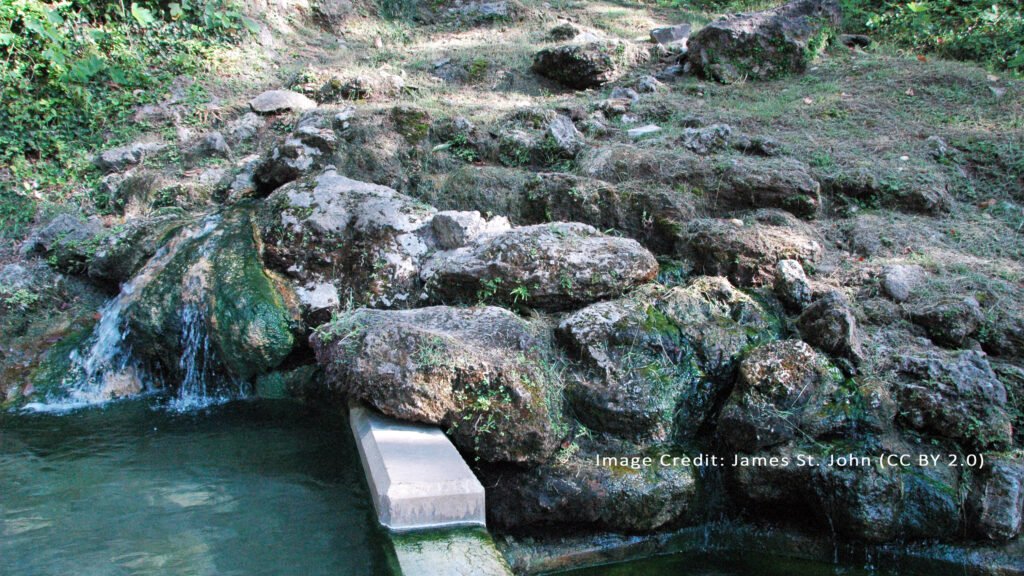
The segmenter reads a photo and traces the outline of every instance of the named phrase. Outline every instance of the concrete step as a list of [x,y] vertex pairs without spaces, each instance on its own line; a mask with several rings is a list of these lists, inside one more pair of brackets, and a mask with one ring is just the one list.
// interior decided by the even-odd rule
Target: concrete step
[[470,525],[485,526],[485,496],[483,487],[447,437],[438,427],[399,421],[360,406],[350,407],[350,421],[380,524],[396,531]]

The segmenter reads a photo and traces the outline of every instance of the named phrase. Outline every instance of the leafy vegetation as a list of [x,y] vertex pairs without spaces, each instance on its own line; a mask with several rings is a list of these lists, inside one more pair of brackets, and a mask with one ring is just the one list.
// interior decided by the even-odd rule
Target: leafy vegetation
[[[921,54],[933,54],[945,58],[976,61],[996,69],[1024,73],[1024,2],[1020,0],[925,0],[910,2],[887,0],[840,0],[844,14],[846,32],[872,33],[878,39]],[[709,18],[725,13],[767,9],[785,2],[778,0],[659,0],[660,4]]]
[[0,166],[0,234],[17,236],[31,220],[39,201],[61,201],[81,192],[77,189],[90,175],[89,156],[101,146],[128,138],[132,124],[126,120],[137,105],[155,101],[177,74],[194,75],[208,61],[215,47],[259,28],[230,0],[183,0],[167,3],[74,0],[50,4],[37,0],[0,0]]

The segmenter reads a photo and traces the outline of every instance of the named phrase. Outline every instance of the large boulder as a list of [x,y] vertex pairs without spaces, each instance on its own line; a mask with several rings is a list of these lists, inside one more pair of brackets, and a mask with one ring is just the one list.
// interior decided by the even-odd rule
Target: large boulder
[[544,49],[535,54],[532,67],[535,72],[570,88],[579,89],[595,88],[619,78],[628,67],[643,60],[646,56],[640,48],[630,43],[614,40],[585,43],[570,44]]
[[736,289],[723,278],[704,277],[695,280],[685,287],[666,288],[658,285],[646,286],[621,299],[594,304],[564,318],[556,329],[560,339],[582,359],[590,373],[570,389],[568,395],[578,418],[590,427],[636,440],[693,439],[731,383],[739,357],[752,345],[778,337],[779,327],[774,313],[748,295]]
[[190,220],[183,210],[176,208],[165,208],[158,211],[147,217],[127,220],[123,225],[114,228],[112,232],[102,238],[89,261],[87,269],[89,277],[114,284],[121,284],[129,279]]
[[909,427],[935,436],[952,439],[969,448],[978,449],[1006,449],[1012,444],[1012,426],[1007,410],[1007,391],[992,369],[984,354],[973,350],[952,352],[935,349],[921,352],[901,352],[897,362],[898,381],[897,388],[901,420]]
[[654,278],[658,271],[658,264],[653,255],[634,240],[607,236],[590,226],[576,223],[553,223],[521,227],[483,238],[473,244],[453,250],[439,252],[424,262],[421,274],[426,293],[432,301],[448,303],[470,303],[482,301],[552,310],[562,310],[613,297]]
[[923,302],[912,307],[910,311],[911,318],[916,324],[921,325],[936,344],[957,348],[963,346],[972,335],[976,333],[985,318],[980,305],[974,297],[969,296],[961,297],[947,297],[928,302]]
[[166,148],[166,144],[157,141],[147,140],[141,140],[130,144],[104,151],[93,159],[93,164],[102,171],[107,173],[120,172],[134,165],[140,164],[147,155],[159,152]]
[[305,174],[313,172],[326,164],[337,147],[338,139],[334,128],[344,123],[349,112],[325,110],[312,111],[300,117],[293,132],[286,137],[265,156],[256,167],[252,178],[259,189],[268,192]]
[[249,103],[252,110],[259,114],[270,114],[294,111],[305,111],[316,107],[316,102],[299,93],[288,90],[277,89],[265,91],[252,99]]
[[419,287],[420,260],[431,250],[433,233],[431,225],[434,209],[384,186],[355,181],[328,170],[316,176],[283,186],[264,201],[260,210],[259,223],[265,246],[265,259],[269,267],[283,274],[298,285],[297,291],[307,317],[315,324],[327,320],[330,311],[344,301],[378,307],[407,306],[415,302]]
[[739,286],[756,286],[769,284],[774,281],[777,263],[783,260],[795,260],[805,265],[815,263],[823,253],[822,245],[813,237],[813,232],[785,219],[761,218],[755,217],[751,223],[736,219],[722,219],[704,218],[692,220],[681,227],[676,248],[676,254],[690,260],[697,271],[704,274],[725,276]]
[[813,177],[805,164],[790,158],[768,158],[740,155],[720,156],[703,156],[671,147],[645,148],[621,144],[592,149],[583,153],[579,161],[582,175],[615,183],[640,180],[652,181],[689,190],[710,210],[720,213],[749,208],[780,208],[806,218],[815,216],[820,206],[820,185]]
[[972,529],[977,535],[990,541],[1004,541],[1012,539],[1019,534],[1024,526],[1024,466],[1024,458],[1018,453],[991,459],[977,475],[967,501],[968,516]]
[[803,312],[796,322],[803,339],[817,348],[835,356],[844,358],[855,364],[859,363],[865,358],[861,334],[850,301],[841,291],[832,290],[815,299]]
[[297,329],[296,312],[290,304],[296,298],[287,287],[264,269],[250,216],[246,210],[232,210],[209,218],[184,230],[169,242],[166,252],[138,277],[124,304],[124,315],[133,353],[144,360],[154,374],[166,375],[168,382],[207,386],[210,394],[220,386],[235,381],[247,381],[278,366],[292,352]]
[[813,438],[835,430],[847,422],[843,402],[849,394],[841,390],[842,376],[825,358],[818,354],[807,344],[798,340],[786,340],[766,344],[753,350],[740,364],[736,385],[718,420],[718,437],[733,451],[752,453],[787,442],[799,436]]
[[488,524],[504,529],[580,524],[630,532],[651,531],[691,515],[699,507],[698,484],[693,469],[680,466],[654,466],[650,469],[622,471],[613,467],[597,465],[592,454],[585,457],[575,456],[527,470],[484,471],[484,478],[487,489]]
[[733,14],[712,22],[690,37],[688,44],[688,60],[691,66],[718,81],[728,83],[746,79],[769,79],[795,72],[803,72],[809,63],[828,43],[842,23],[841,7],[836,0],[797,0],[774,9],[753,13]]
[[603,230],[613,229],[641,242],[648,249],[661,254],[670,252],[674,245],[676,234],[681,224],[696,215],[692,199],[665,186],[652,186],[648,183],[627,183],[616,186],[603,181],[562,173],[539,173],[524,184],[526,197],[524,204],[530,208],[525,217],[531,224],[546,221],[570,221],[586,223]]
[[459,308],[440,306],[406,310],[382,310],[360,309],[341,315],[318,329],[311,340],[318,362],[324,369],[328,385],[351,399],[360,400],[395,418],[441,425],[461,449],[488,462],[541,463],[558,447],[560,423],[559,404],[560,387],[546,366],[541,343],[531,332],[526,322],[507,310],[494,307]]
[[21,246],[20,253],[24,256],[35,255],[44,256],[56,269],[66,273],[79,273],[83,271],[87,262],[100,240],[104,231],[100,221],[95,218],[84,220],[69,214],[60,214],[47,223],[35,229]]

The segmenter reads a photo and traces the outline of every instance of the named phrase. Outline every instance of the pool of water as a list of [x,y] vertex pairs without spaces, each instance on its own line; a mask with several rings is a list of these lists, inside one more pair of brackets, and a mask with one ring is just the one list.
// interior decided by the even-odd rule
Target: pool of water
[[154,407],[153,400],[137,400],[59,415],[0,412],[0,573],[22,576],[73,574],[77,576],[108,575],[363,575],[392,574],[394,563],[388,536],[377,524],[354,445],[342,414],[330,415],[287,403],[241,401],[182,415]]

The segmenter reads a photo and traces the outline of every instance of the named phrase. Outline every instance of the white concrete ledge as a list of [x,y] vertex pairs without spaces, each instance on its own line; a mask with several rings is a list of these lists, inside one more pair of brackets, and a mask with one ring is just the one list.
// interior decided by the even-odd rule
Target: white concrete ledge
[[363,407],[355,406],[350,409],[350,422],[379,521],[383,525],[395,531],[440,527],[474,525],[485,526],[485,490],[450,441],[437,427],[397,421]]

